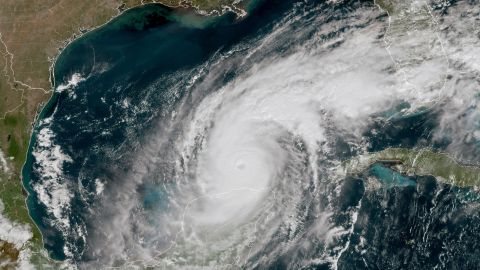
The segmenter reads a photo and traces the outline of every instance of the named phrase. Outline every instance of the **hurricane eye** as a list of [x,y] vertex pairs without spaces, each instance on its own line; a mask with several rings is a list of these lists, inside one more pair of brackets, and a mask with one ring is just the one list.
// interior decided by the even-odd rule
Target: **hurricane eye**
[[[479,22],[480,6],[472,1],[434,0],[387,0],[357,1],[335,0],[239,0],[77,1],[75,5],[116,8],[121,1],[121,9],[135,3],[141,6],[123,11],[109,22],[69,42],[51,66],[52,97],[39,114],[29,142],[25,136],[32,127],[23,115],[33,115],[44,93],[28,81],[39,74],[48,75],[47,59],[23,59],[21,54],[55,56],[55,49],[44,50],[39,44],[46,40],[28,36],[24,24],[38,22],[38,33],[51,32],[48,16],[58,8],[46,9],[41,3],[3,5],[4,0],[0,6],[0,45],[2,72],[0,78],[0,219],[0,267],[30,269],[3,259],[4,250],[19,260],[28,257],[55,268],[92,269],[471,269],[479,269],[480,135],[480,57]],[[37,226],[21,227],[17,236],[14,222],[3,222],[8,217],[28,218],[26,209]],[[16,23],[3,18],[7,12],[25,12],[39,8],[40,16],[19,16]],[[22,179],[27,196],[27,208],[22,208],[23,190],[16,181],[3,181],[4,173],[11,179],[19,177],[22,164]],[[78,29],[78,25],[60,16],[57,23],[66,29]],[[27,81],[16,79],[23,66],[37,71],[23,74]],[[25,44],[6,33],[10,31],[30,41]],[[63,5],[74,5],[63,0],[55,7],[75,12]],[[18,109],[18,119],[9,117]],[[85,9],[85,19],[93,15]],[[16,105],[14,95],[21,97]]]

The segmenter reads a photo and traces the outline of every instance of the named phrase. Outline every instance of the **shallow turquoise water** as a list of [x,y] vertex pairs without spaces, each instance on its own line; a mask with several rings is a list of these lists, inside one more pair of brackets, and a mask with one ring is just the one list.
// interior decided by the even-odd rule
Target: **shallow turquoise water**
[[[385,23],[385,15],[373,18],[365,24],[340,26],[333,31],[312,23],[317,16],[323,16],[322,22],[336,22],[346,18],[355,21],[350,15],[357,8],[376,9],[370,1],[347,1],[332,8],[323,1],[272,1],[259,1],[247,18],[238,21],[233,14],[207,18],[194,15],[188,11],[178,12],[160,5],[150,5],[130,10],[106,25],[87,34],[73,42],[59,56],[54,68],[55,86],[58,91],[76,77],[77,83],[55,93],[40,115],[33,134],[26,164],[23,170],[23,182],[29,194],[28,205],[32,217],[44,236],[45,246],[55,260],[68,260],[83,269],[94,269],[106,266],[125,266],[130,256],[137,258],[147,251],[169,244],[172,239],[162,236],[167,230],[158,216],[175,208],[175,195],[185,195],[173,180],[176,166],[184,168],[187,157],[177,159],[176,139],[181,137],[185,122],[192,120],[189,113],[196,109],[199,103],[256,65],[243,61],[247,54],[254,54],[259,62],[264,59],[288,57],[293,48],[302,48],[307,41],[319,36],[324,42],[337,37],[342,33],[360,31],[369,23]],[[465,234],[472,245],[479,242],[478,216],[468,214],[469,207],[451,186],[440,184],[430,177],[408,177],[377,163],[364,174],[341,182],[340,196],[337,186],[325,186],[318,190],[311,185],[301,186],[301,195],[285,189],[285,202],[299,195],[302,200],[294,207],[297,215],[285,218],[291,227],[277,227],[273,239],[253,234],[253,239],[266,242],[263,248],[246,259],[244,268],[271,269],[332,269],[332,260],[317,260],[325,254],[335,254],[345,246],[345,254],[338,263],[342,269],[367,269],[365,261],[401,268],[407,266],[388,260],[394,258],[408,262],[411,267],[438,264],[442,246],[457,245],[459,250],[466,247],[454,241]],[[402,115],[402,109],[409,108],[410,104],[400,101],[376,117],[363,136],[368,150],[373,152],[390,147],[445,147],[432,141],[430,135],[437,127],[437,110],[423,110],[407,115]],[[360,150],[352,146],[339,130],[328,130],[333,141],[331,155],[319,160],[320,176],[328,175],[323,166],[329,166],[330,159],[344,160],[356,155]],[[290,30],[268,46],[253,47],[277,25],[286,21]],[[116,243],[135,243],[138,250],[126,245],[126,257],[109,259],[110,253],[105,243]],[[349,234],[337,235],[332,243],[324,244],[314,232],[350,228]],[[297,174],[310,179],[310,171],[304,159],[298,169],[283,172],[289,184]],[[365,176],[375,176],[386,188],[366,191],[364,184]],[[328,208],[331,227],[325,228],[316,223],[322,216],[323,208]],[[132,228],[129,235],[123,235],[111,241],[112,230],[128,226]],[[305,154],[301,139],[293,138],[293,154]],[[341,42],[322,51],[326,55],[340,46]],[[127,219],[119,219],[117,214],[127,210]],[[138,166],[143,160],[151,161],[152,166]],[[285,247],[285,253],[275,254],[277,247]],[[174,125],[169,121],[176,117],[182,120]],[[412,238],[420,244],[412,249]],[[290,142],[283,137],[281,147]],[[309,72],[299,67],[298,74]],[[313,179],[326,183],[331,179]],[[224,258],[211,255],[213,261]],[[152,149],[153,142],[162,146]],[[360,250],[365,241],[368,249]],[[451,262],[462,265],[454,258]],[[281,111],[289,111],[288,106]]]

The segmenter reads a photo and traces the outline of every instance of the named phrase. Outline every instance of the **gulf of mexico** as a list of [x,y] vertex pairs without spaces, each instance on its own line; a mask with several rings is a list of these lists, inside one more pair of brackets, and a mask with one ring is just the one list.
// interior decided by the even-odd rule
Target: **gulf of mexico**
[[[62,260],[69,258],[76,260],[85,259],[84,251],[88,248],[88,231],[96,228],[90,228],[89,219],[96,217],[91,207],[97,203],[100,186],[109,187],[116,184],[119,174],[127,173],[132,153],[142,145],[142,139],[149,129],[161,127],[154,123],[170,114],[180,99],[189,94],[188,85],[201,69],[203,64],[215,54],[229,49],[243,40],[260,34],[259,29],[266,31],[294,1],[264,1],[246,18],[238,21],[234,14],[228,13],[220,17],[203,17],[195,15],[190,10],[173,10],[162,5],[152,4],[129,10],[107,24],[80,37],[66,47],[55,62],[53,73],[55,92],[40,114],[35,124],[25,165],[23,169],[23,183],[29,195],[27,201],[31,216],[42,232],[45,246],[54,259]],[[225,80],[229,79],[236,70],[225,70]]]

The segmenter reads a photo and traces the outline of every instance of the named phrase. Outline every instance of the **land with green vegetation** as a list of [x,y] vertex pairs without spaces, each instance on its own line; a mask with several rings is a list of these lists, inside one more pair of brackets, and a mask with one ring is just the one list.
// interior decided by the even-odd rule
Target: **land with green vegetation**
[[[91,30],[104,24],[127,9],[154,2],[158,2],[176,8],[194,8],[201,14],[218,15],[230,9],[240,15],[245,14],[245,1],[239,3],[235,0],[98,0],[86,1],[64,0],[2,0],[0,7],[0,184],[0,200],[2,207],[0,214],[0,222],[3,218],[16,226],[27,226],[31,236],[28,241],[20,245],[0,236],[0,269],[17,269],[22,261],[21,252],[27,250],[29,255],[28,261],[35,265],[42,265],[41,269],[56,268],[62,266],[51,261],[42,247],[42,236],[29,216],[25,201],[25,194],[21,182],[21,170],[25,159],[34,120],[39,111],[51,96],[53,87],[51,77],[51,69],[60,51],[74,39]],[[418,150],[391,148],[380,152],[363,155],[346,162],[338,168],[344,173],[351,174],[360,172],[376,162],[390,162],[397,169],[408,174],[425,175],[432,175],[441,180],[460,186],[471,186],[478,187],[480,183],[478,167],[461,165],[444,153],[439,153],[428,149]],[[390,35],[403,33],[408,16],[398,16],[396,20],[391,20]],[[377,4],[392,15],[397,13],[399,1],[389,0],[376,0]],[[428,10],[420,10],[416,13],[429,17]]]
[[360,173],[375,163],[382,163],[390,166],[396,170],[407,175],[432,176],[438,180],[459,187],[472,187],[476,189],[480,188],[480,167],[478,166],[460,164],[447,154],[441,152],[437,152],[431,149],[416,149],[394,148],[388,148],[388,149],[378,152],[361,155],[347,161],[342,164],[339,169],[344,173],[348,175],[352,175]]
[[0,238],[0,269],[14,269],[19,267],[21,250],[30,249],[30,260],[35,261],[35,265],[51,263],[42,249],[42,241],[40,233],[30,218],[25,202],[26,195],[21,183],[21,170],[24,163],[35,117],[51,96],[53,87],[51,75],[52,67],[61,50],[73,40],[92,29],[101,26],[127,9],[155,2],[174,7],[195,9],[201,14],[217,15],[229,10],[236,12],[240,16],[245,13],[243,7],[234,0],[96,0],[86,1],[64,0],[2,0],[0,7],[0,168],[0,201],[4,207],[0,216],[19,226],[27,225],[32,235],[30,240],[20,247]]

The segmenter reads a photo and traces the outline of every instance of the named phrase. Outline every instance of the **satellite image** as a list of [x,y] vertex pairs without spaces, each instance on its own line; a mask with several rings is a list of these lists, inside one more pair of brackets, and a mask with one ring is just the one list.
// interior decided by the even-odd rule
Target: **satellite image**
[[260,269],[350,270],[357,269],[480,269],[480,1],[472,0],[87,0],[0,0],[0,269]]

